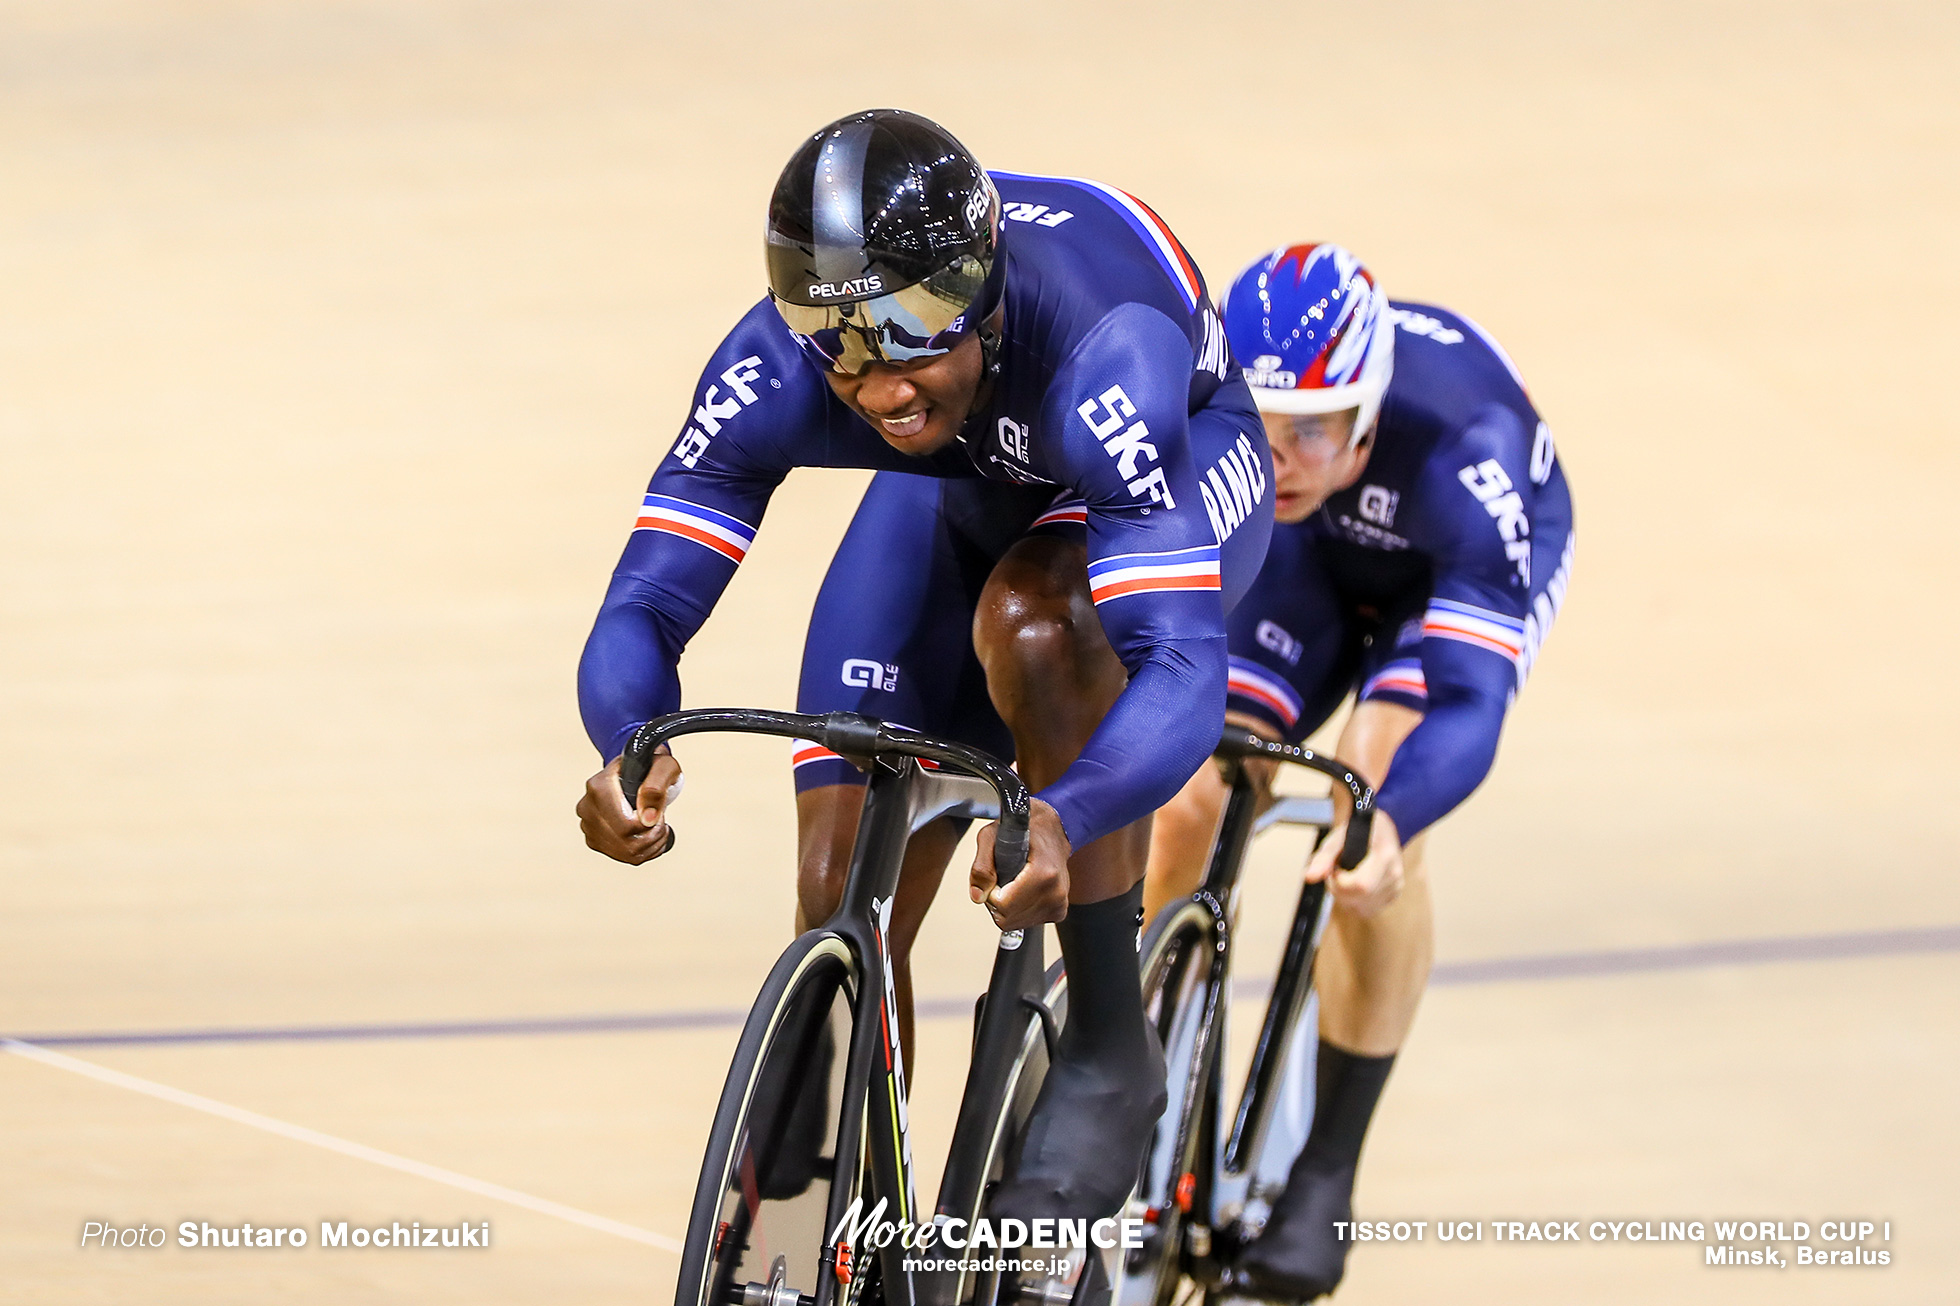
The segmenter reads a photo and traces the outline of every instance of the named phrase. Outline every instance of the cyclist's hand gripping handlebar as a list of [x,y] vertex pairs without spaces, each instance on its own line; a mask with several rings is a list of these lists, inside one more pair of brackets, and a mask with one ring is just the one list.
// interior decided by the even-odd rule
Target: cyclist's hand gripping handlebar
[[1337,759],[1325,757],[1303,747],[1278,743],[1237,727],[1226,727],[1216,754],[1233,758],[1264,757],[1298,764],[1328,776],[1346,788],[1353,802],[1353,809],[1336,865],[1343,870],[1351,870],[1365,858],[1370,843],[1374,813],[1374,790],[1351,769]]
[[637,730],[624,748],[619,773],[620,785],[629,805],[636,805],[639,787],[646,777],[659,746],[680,735],[709,732],[753,733],[811,740],[861,766],[888,765],[897,758],[923,758],[988,781],[999,797],[1000,817],[995,840],[996,878],[1004,886],[1024,867],[1028,850],[1029,791],[1015,772],[982,750],[887,724],[856,713],[836,712],[821,716],[752,709],[699,709],[676,713],[650,721]]

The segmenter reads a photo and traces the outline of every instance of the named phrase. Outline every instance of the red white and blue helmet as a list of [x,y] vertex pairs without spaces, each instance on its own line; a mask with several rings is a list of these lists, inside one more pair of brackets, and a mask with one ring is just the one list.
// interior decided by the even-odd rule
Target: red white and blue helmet
[[1394,317],[1386,295],[1356,256],[1337,244],[1321,243],[1278,247],[1252,263],[1233,281],[1220,310],[1226,333],[1262,413],[1315,414],[1357,409],[1353,440],[1357,442],[1373,430],[1393,369]]

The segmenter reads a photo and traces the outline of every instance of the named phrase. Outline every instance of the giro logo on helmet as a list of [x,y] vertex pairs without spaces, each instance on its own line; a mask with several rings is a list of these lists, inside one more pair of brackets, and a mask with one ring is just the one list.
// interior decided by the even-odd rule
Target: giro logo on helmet
[[836,284],[827,282],[808,285],[806,294],[813,299],[838,299],[877,293],[884,288],[881,276],[867,275]]
[[1298,379],[1295,371],[1281,369],[1282,359],[1275,355],[1266,354],[1254,358],[1252,371],[1246,374],[1249,385],[1278,389],[1294,389]]

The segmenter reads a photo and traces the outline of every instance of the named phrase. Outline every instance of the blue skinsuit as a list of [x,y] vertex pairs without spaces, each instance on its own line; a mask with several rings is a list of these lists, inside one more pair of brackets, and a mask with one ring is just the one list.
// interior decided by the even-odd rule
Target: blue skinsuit
[[[1145,815],[1173,795],[1213,748],[1223,719],[1227,665],[1225,611],[1256,574],[1271,529],[1271,463],[1262,428],[1196,269],[1163,222],[1133,198],[1096,183],[995,173],[1004,215],[1000,257],[1007,259],[1000,371],[986,405],[967,419],[958,444],[924,458],[900,454],[837,398],[766,299],[747,314],[713,355],[696,390],[693,416],[655,473],[580,663],[580,705],[588,734],[604,758],[615,757],[637,724],[680,707],[679,659],[747,551],[776,485],[797,465],[878,469],[848,540],[850,588],[872,610],[820,599],[818,614],[846,634],[866,632],[900,643],[930,629],[916,670],[874,649],[829,674],[845,692],[849,674],[921,685],[946,711],[886,710],[873,701],[807,702],[806,711],[853,706],[917,728],[950,732],[1004,753],[1011,751],[971,666],[970,623],[978,575],[1033,523],[1083,533],[1098,616],[1131,681],[1073,766],[1039,795],[1055,806],[1074,848]],[[947,630],[961,630],[958,649],[941,648]]]
[[1490,772],[1507,709],[1534,662],[1568,589],[1573,555],[1572,501],[1551,440],[1508,357],[1476,324],[1438,307],[1398,303],[1394,365],[1370,458],[1359,480],[1301,523],[1276,526],[1266,566],[1230,619],[1230,708],[1262,720],[1294,742],[1309,736],[1357,687],[1361,699],[1400,703],[1425,715],[1397,752],[1377,801],[1406,841],[1461,803]]

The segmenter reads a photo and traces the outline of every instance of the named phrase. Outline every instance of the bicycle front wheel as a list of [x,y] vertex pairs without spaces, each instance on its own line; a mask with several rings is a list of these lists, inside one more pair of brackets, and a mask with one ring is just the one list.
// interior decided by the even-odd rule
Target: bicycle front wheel
[[799,938],[777,963],[751,1011],[726,1081],[698,1181],[676,1294],[676,1306],[742,1306],[762,1300],[776,1306],[816,1297],[820,1275],[834,1271],[822,1261],[832,1189],[845,1187],[845,1199],[863,1190],[865,1158],[861,1137],[851,1156],[838,1156],[839,1125],[853,1025],[853,1006],[860,979],[855,958],[843,937],[815,930]]
[[1141,1185],[1132,1206],[1145,1220],[1143,1245],[1127,1253],[1116,1306],[1177,1306],[1204,1299],[1205,1287],[1188,1276],[1189,1252],[1206,1253],[1209,1247],[1187,1248],[1192,1235],[1206,1241],[1210,1232],[1208,1151],[1214,1140],[1216,1041],[1224,1031],[1210,1027],[1217,1012],[1214,969],[1218,943],[1218,921],[1208,903],[1195,898],[1168,907],[1152,922],[1142,946],[1142,984],[1146,1011],[1161,1038],[1165,1056],[1169,1102],[1146,1157]]

